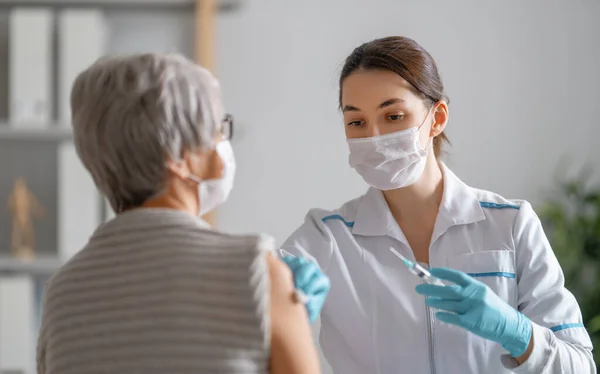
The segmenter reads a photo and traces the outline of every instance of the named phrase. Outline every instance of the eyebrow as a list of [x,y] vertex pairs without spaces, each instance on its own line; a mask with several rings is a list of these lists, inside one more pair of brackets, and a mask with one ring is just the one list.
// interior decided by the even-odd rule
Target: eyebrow
[[[394,99],[389,99],[381,103],[378,107],[378,109],[382,109],[389,106],[402,102],[405,102],[405,100],[398,98],[392,98]],[[351,105],[345,105],[342,110],[343,112],[356,111],[360,111],[360,109]]]

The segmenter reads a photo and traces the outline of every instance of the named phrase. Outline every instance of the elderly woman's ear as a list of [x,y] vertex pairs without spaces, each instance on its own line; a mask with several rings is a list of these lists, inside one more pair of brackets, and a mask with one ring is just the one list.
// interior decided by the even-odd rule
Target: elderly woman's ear
[[190,177],[195,180],[207,180],[219,178],[221,174],[222,164],[218,154],[214,149],[193,152],[189,151],[185,151],[180,159],[176,160],[170,159],[167,162],[167,167],[170,172],[181,179],[186,180],[190,179]]
[[188,164],[184,158],[176,160],[168,159],[166,165],[169,172],[175,176],[179,178],[184,180],[188,178],[191,173],[190,168]]

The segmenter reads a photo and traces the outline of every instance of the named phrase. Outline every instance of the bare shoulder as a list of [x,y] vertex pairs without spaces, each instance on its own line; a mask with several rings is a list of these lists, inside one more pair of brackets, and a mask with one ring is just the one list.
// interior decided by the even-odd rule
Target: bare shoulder
[[306,310],[304,305],[298,302],[294,295],[295,291],[292,272],[285,263],[271,254],[267,254],[266,261],[269,269],[271,301],[271,374],[319,374],[320,370],[318,355],[314,344]]
[[302,315],[303,306],[297,303],[294,294],[295,290],[292,271],[285,263],[272,254],[266,256],[267,265],[269,270],[272,319],[273,326],[283,321],[287,312],[295,310],[297,314]]
[[289,267],[282,261],[275,256],[269,253],[266,257],[267,264],[269,269],[269,274],[272,282],[280,288],[283,292],[284,290],[293,291],[294,287],[292,273]]

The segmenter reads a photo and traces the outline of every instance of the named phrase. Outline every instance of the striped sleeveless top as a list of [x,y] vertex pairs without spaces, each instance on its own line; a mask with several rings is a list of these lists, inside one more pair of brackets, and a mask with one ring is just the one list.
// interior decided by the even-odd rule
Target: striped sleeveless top
[[98,228],[85,247],[54,275],[46,286],[37,362],[39,374],[108,374],[267,373],[270,353],[269,278],[265,255],[274,249],[274,240],[265,236],[234,236],[213,231],[201,219],[179,211],[163,209],[143,208],[123,213]]

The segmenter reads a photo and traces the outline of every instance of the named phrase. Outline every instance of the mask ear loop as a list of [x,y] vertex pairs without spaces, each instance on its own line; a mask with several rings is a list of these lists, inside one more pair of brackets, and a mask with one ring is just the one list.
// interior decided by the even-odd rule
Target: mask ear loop
[[[422,147],[420,141],[420,137],[417,137],[417,141],[418,145],[417,149],[418,149],[423,152],[427,155],[430,151],[432,147],[433,143],[433,137],[430,137],[428,144],[425,148]],[[418,125],[417,132],[420,133],[420,130],[427,120],[432,113],[435,106],[435,103],[430,109],[427,114],[427,115],[421,124],[422,125]]]
[[[190,174],[185,177],[185,179],[189,180],[195,183],[200,184],[203,180],[200,178],[190,173]],[[168,163],[164,163],[166,168],[170,173],[177,174],[170,166]]]
[[198,184],[202,183],[203,181],[202,179],[192,174],[189,174],[187,177],[187,179]]
[[[191,181],[199,185],[200,184],[207,181],[214,180],[212,179],[203,179],[195,175],[190,173],[186,178],[186,179]],[[168,164],[165,164],[166,168],[170,170],[170,168]],[[214,178],[217,179],[221,179],[219,178]],[[213,148],[216,149],[216,147]],[[226,140],[221,140],[224,141]]]

